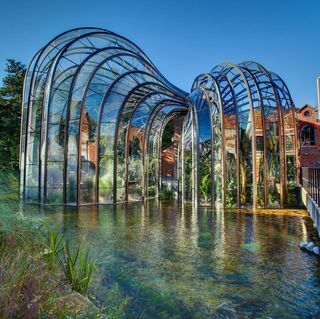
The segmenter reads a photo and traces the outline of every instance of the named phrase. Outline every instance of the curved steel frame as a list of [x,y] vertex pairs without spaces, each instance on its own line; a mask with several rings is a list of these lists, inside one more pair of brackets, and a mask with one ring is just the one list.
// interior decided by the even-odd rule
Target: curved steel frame
[[[149,158],[158,157],[156,168],[157,194],[161,185],[161,140],[163,130],[169,120],[177,116],[185,116],[178,152],[180,198],[187,200],[186,185],[192,186],[192,200],[197,204],[207,204],[226,207],[283,207],[288,203],[297,178],[298,163],[294,105],[287,87],[281,78],[255,62],[245,62],[238,65],[227,63],[216,66],[211,72],[200,75],[194,80],[190,95],[171,84],[158,70],[139,47],[127,39],[112,32],[98,28],[79,28],[62,33],[37,52],[28,67],[24,85],[21,126],[20,151],[20,188],[23,199],[47,204],[73,204],[112,203],[129,200],[129,175],[133,175],[135,188],[130,190],[143,198],[148,197],[149,173]],[[192,157],[187,162],[184,155],[188,148]],[[153,150],[148,150],[151,142]],[[141,194],[137,193],[140,186]]]
[[[283,80],[276,74],[268,71],[258,63],[250,61],[236,65],[229,63],[225,63],[216,67],[208,74],[204,74],[197,77],[192,86],[192,94],[198,94],[203,90],[208,91],[208,107],[211,115],[216,108],[220,115],[219,124],[222,133],[221,143],[222,154],[221,167],[222,165],[223,184],[221,188],[222,206],[227,207],[282,207],[292,204],[292,199],[298,176],[298,168],[297,144],[295,120],[295,108],[289,92]],[[227,157],[228,149],[226,139],[230,134],[225,126],[227,119],[233,119],[234,143],[232,153],[236,162],[235,187],[237,193],[236,200],[230,202],[232,198],[232,191],[226,187],[227,166],[232,164]],[[197,204],[202,204],[198,187],[201,183],[198,174],[200,164],[198,148],[192,180],[197,180],[194,199]],[[202,111],[198,101],[194,100],[192,105],[195,114]],[[191,127],[187,120],[185,124],[184,135]],[[211,172],[214,172],[216,161],[211,159]],[[215,186],[214,178],[210,178],[213,190]],[[218,205],[217,201],[214,197],[211,203]],[[211,143],[218,142],[211,136]],[[195,135],[199,136],[200,132],[198,130]],[[195,130],[201,123],[194,126]],[[264,179],[259,182],[262,174]],[[198,121],[195,116],[193,121]],[[216,99],[210,99],[210,95]],[[202,143],[196,143],[198,147]]]

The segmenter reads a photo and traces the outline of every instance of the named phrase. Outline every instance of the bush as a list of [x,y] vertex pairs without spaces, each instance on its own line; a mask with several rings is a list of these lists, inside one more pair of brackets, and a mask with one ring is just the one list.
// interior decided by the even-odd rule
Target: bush
[[[47,226],[43,219],[31,217],[26,217],[21,213],[17,202],[13,202],[9,205],[1,203],[0,208],[0,318],[64,318],[69,315],[74,316],[88,310],[66,303],[58,306],[58,301],[70,295],[71,289],[86,294],[91,280],[94,262],[89,262],[88,253],[79,247],[73,255],[69,248],[65,249],[65,241],[58,231]],[[73,258],[73,272],[71,277],[64,272],[63,261],[68,261],[77,254],[78,258]],[[64,283],[65,278],[70,286]]]
[[159,191],[159,199],[162,200],[170,200],[174,199],[175,195],[173,191],[172,190],[164,189]]
[[156,194],[156,186],[154,185],[150,185],[152,186],[148,186],[148,196],[155,196]]
[[[62,235],[59,229],[47,223],[46,219],[22,215],[19,195],[19,184],[17,172],[0,170],[0,318],[14,319],[23,318],[119,318],[125,317],[125,311],[128,301],[125,297],[120,295],[111,302],[107,300],[108,307],[102,306],[96,298],[89,294],[88,298],[82,297],[78,292],[84,295],[88,294],[96,262],[89,260],[89,253],[81,246],[71,249],[69,243]],[[93,305],[98,304],[100,309]],[[112,295],[113,291],[107,293]]]
[[141,184],[137,183],[135,186],[135,191],[137,195],[142,196],[142,188]]

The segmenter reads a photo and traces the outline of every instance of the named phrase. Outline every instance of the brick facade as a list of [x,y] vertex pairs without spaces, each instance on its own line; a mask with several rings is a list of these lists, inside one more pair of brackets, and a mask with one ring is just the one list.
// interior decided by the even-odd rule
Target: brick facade
[[299,149],[300,163],[301,167],[320,167],[320,122],[317,118],[317,112],[311,105],[306,105],[297,111],[297,129],[299,145]]

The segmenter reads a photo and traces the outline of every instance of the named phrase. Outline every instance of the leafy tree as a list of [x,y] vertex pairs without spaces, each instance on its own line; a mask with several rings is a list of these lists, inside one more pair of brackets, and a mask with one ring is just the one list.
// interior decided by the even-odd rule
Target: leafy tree
[[165,127],[163,131],[162,138],[162,148],[164,149],[168,147],[169,147],[172,142],[172,139],[174,135],[174,121],[172,120],[170,120]]
[[6,74],[3,80],[2,86],[0,89],[0,169],[17,169],[19,161],[20,128],[23,84],[26,68],[24,64],[13,59],[8,59],[5,70]]

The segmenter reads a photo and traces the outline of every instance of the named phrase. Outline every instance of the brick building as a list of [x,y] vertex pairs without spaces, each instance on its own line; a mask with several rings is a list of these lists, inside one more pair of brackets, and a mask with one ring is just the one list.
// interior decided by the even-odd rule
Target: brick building
[[299,149],[300,163],[301,167],[320,167],[320,122],[317,118],[317,111],[310,105],[306,104],[305,106],[300,109],[297,109],[296,113],[297,117],[297,129],[299,144]]

